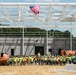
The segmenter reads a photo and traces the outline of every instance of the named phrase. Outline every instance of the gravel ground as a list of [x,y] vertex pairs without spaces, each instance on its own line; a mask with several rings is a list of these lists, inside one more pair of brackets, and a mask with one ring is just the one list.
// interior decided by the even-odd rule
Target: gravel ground
[[[42,66],[36,65],[30,65],[26,66],[0,66],[0,75],[76,75],[76,71],[71,72],[73,71],[67,71],[69,70],[64,71],[61,69],[65,69],[66,66],[48,66],[40,65]],[[67,67],[68,67],[68,66],[67,65]]]

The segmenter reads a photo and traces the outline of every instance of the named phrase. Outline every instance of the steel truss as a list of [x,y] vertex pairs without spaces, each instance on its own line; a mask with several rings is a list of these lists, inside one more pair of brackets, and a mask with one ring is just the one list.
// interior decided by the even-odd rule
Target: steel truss
[[[69,21],[74,22],[76,22],[76,3],[0,3],[0,22],[3,23],[8,23],[6,22],[11,23],[9,24],[14,26],[18,25],[16,26],[23,25],[27,25],[27,22],[30,26],[32,24],[34,25],[42,23],[40,24],[43,25],[51,25],[49,24],[56,22],[54,23],[58,22],[56,23],[63,22],[71,22]],[[31,5],[35,6],[33,5],[39,5],[40,7],[40,13],[37,15],[36,15],[30,10],[29,6],[33,6]]]

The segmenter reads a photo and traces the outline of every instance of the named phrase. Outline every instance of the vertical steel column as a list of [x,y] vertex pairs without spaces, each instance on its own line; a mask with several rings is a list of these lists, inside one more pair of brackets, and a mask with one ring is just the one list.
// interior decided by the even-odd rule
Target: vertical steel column
[[23,28],[23,51],[22,52],[24,56],[24,26]]
[[48,54],[48,30],[46,30],[46,54]]
[[70,50],[72,50],[72,28],[70,28],[70,33],[71,31],[70,38]]
[[21,7],[19,7],[18,12],[18,25],[20,25],[21,15]]
[[[72,28],[70,28],[70,34],[71,32],[70,37],[70,50],[72,50]],[[72,24],[72,17],[70,17],[70,27]]]

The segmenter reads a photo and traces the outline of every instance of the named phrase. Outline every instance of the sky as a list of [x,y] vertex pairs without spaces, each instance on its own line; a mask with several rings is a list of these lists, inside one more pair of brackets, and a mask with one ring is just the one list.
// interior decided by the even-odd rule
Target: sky
[[76,2],[76,0],[0,0],[0,2],[68,2],[66,3],[71,2],[69,3],[73,2],[72,3],[75,2]]
[[[37,3],[35,2],[40,3],[50,3],[48,2],[52,3],[50,2],[61,3],[76,3],[76,0],[0,0],[0,2],[13,2],[11,3],[18,2],[22,2],[29,3],[27,2],[32,3],[30,2],[35,3]],[[75,37],[76,35],[76,29],[73,29],[72,33]],[[62,29],[61,28],[61,30],[62,30]]]

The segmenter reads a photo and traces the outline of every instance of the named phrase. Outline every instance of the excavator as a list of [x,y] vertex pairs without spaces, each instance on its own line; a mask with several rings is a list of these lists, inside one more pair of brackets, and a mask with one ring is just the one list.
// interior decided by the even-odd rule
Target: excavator
[[4,53],[1,53],[0,56],[0,65],[2,65],[7,64],[8,58],[9,60],[9,55]]
[[76,52],[71,50],[66,50],[68,51],[62,50],[61,53],[61,55],[76,55]]

